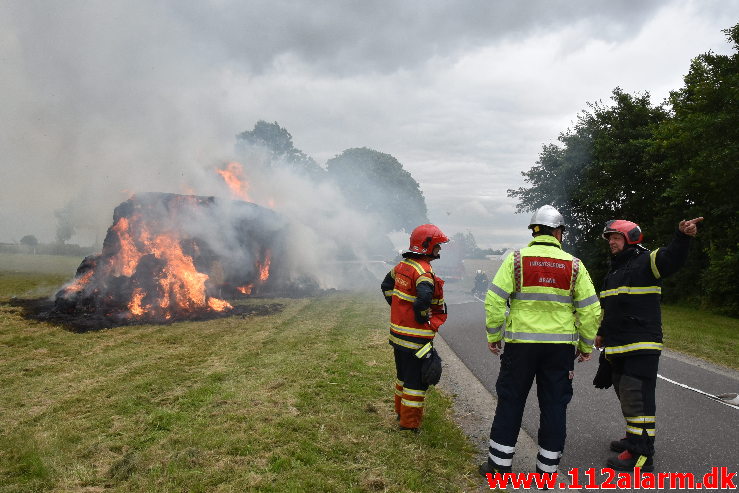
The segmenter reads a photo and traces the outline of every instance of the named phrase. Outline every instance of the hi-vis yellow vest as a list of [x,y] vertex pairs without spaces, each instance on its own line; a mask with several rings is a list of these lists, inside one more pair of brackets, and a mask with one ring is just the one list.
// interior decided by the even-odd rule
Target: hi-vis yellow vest
[[536,343],[562,343],[576,345],[581,352],[591,353],[600,315],[600,304],[590,277],[584,265],[576,258],[561,249],[559,241],[552,236],[542,235],[535,238],[528,246],[508,256],[496,274],[486,295],[486,326],[488,342],[496,342],[502,339],[507,342]]

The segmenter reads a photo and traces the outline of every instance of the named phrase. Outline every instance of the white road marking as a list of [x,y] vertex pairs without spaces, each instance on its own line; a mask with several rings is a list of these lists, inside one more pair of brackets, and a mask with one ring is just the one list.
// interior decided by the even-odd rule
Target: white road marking
[[739,406],[733,404],[725,401],[720,398],[716,396],[703,391],[670,379],[663,376],[664,375],[657,374],[657,377],[671,383],[690,390],[698,393],[708,397],[711,399],[733,408],[739,410]]

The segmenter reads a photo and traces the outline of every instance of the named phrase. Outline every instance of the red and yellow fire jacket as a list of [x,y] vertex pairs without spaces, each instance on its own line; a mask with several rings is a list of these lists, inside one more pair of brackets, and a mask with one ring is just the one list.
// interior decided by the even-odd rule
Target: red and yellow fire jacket
[[386,276],[381,285],[382,292],[391,307],[389,343],[401,350],[416,351],[432,340],[442,324],[446,321],[447,315],[443,294],[444,281],[435,276],[429,262],[416,257],[408,257],[396,265]]

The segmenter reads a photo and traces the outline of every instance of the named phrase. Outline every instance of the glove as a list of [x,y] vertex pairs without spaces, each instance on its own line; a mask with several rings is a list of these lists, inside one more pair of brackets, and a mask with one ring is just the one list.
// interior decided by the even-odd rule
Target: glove
[[414,312],[415,318],[417,323],[421,324],[425,324],[429,322],[430,318],[430,310],[428,309],[424,311],[426,313],[414,310]]
[[607,359],[605,357],[605,351],[602,351],[599,358],[599,366],[595,376],[593,380],[593,384],[596,388],[603,389],[607,389],[612,385],[611,366]]

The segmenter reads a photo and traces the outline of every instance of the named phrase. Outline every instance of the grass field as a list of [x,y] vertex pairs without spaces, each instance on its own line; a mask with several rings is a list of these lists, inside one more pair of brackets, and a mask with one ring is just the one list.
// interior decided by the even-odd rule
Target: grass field
[[392,405],[393,364],[385,333],[387,307],[379,297],[343,294],[300,300],[251,300],[247,303],[282,303],[285,309],[270,316],[234,317],[210,321],[124,327],[80,334],[21,318],[18,309],[7,303],[9,296],[46,296],[68,277],[58,274],[27,274],[0,271],[0,455],[0,492],[62,491],[189,492],[472,491],[481,484],[474,467],[474,451],[450,418],[450,400],[436,391],[430,392],[423,434],[398,433]]
[[662,315],[663,321],[664,343],[667,348],[695,356],[739,370],[739,319],[719,315],[689,307],[663,305]]

